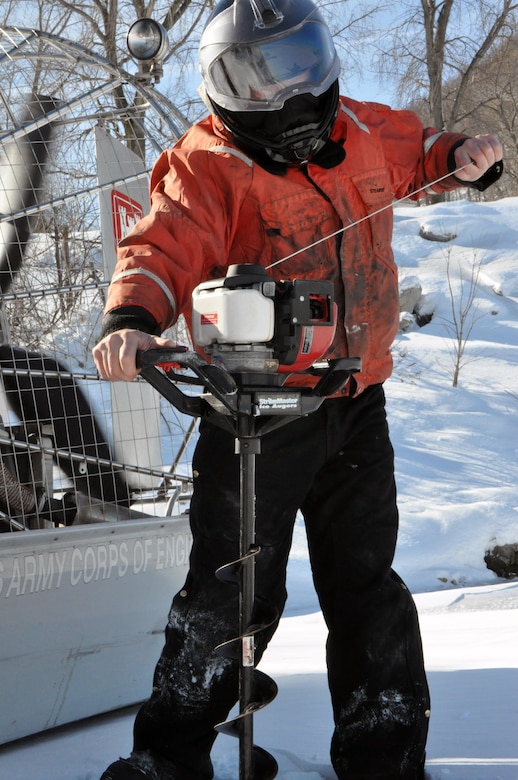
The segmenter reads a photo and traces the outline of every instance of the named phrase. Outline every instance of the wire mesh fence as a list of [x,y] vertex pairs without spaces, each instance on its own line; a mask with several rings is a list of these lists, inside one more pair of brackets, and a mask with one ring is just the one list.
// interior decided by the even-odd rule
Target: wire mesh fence
[[[0,331],[0,531],[5,532],[122,519],[136,515],[175,511],[189,495],[190,463],[197,422],[178,413],[143,382],[109,384],[99,380],[90,353],[99,335],[107,283],[114,268],[116,244],[148,209],[148,173],[159,151],[173,143],[186,128],[186,122],[173,105],[152,86],[75,43],[35,30],[0,28]],[[189,340],[182,322],[173,336],[182,344]]]

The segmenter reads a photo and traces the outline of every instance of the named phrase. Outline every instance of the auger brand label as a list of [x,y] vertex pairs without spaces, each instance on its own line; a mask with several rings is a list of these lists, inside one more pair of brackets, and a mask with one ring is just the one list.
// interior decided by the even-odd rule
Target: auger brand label
[[256,394],[257,409],[259,414],[266,413],[273,414],[287,412],[298,412],[300,405],[300,396],[295,393],[292,394],[286,393],[285,394],[273,395],[272,394],[264,395]]

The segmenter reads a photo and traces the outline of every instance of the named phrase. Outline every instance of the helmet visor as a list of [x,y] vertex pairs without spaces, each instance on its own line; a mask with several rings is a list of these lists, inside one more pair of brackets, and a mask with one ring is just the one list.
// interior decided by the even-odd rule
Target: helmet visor
[[235,111],[276,110],[282,107],[287,99],[299,94],[309,93],[315,96],[323,93],[338,77],[339,65],[332,38],[327,26],[317,21],[308,21],[298,29],[278,38],[250,43],[233,44],[221,53],[221,46],[208,44],[200,53],[200,61],[207,91],[211,99],[224,108]]

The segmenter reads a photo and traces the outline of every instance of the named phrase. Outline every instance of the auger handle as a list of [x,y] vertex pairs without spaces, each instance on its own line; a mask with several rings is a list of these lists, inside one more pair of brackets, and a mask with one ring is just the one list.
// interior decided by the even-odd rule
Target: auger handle
[[[178,346],[170,348],[155,348],[147,350],[138,350],[136,356],[136,366],[141,369],[141,375],[167,399],[181,411],[196,416],[201,416],[202,412],[199,399],[195,399],[179,390],[174,381],[176,379],[184,383],[195,385],[202,385],[224,405],[231,412],[235,411],[235,400],[238,388],[236,382],[228,372],[218,366],[209,363],[196,353],[186,347]],[[175,369],[189,368],[196,376],[182,375],[175,373]],[[160,367],[166,374],[158,370]]]
[[142,368],[150,366],[156,366],[163,367],[166,371],[172,367],[182,367],[191,369],[209,389],[218,395],[234,395],[237,391],[237,386],[232,376],[226,371],[218,366],[207,362],[197,353],[185,347],[179,346],[172,348],[156,348],[138,351],[136,359],[137,367]]

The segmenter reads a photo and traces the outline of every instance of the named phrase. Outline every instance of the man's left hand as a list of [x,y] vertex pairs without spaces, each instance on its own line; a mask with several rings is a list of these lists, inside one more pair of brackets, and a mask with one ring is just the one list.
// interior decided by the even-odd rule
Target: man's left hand
[[456,166],[463,169],[455,171],[455,175],[457,179],[468,182],[474,182],[480,178],[497,162],[501,161],[503,156],[503,148],[499,140],[494,135],[481,135],[468,139],[460,146],[454,152]]

